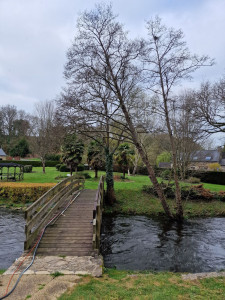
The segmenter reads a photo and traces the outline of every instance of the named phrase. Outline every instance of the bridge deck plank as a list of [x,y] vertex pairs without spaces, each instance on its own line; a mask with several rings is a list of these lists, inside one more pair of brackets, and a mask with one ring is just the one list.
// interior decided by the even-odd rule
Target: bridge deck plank
[[36,255],[57,255],[84,256],[93,254],[92,244],[93,230],[93,210],[96,194],[96,190],[84,190],[73,203],[55,223],[46,229],[46,231],[40,244]]

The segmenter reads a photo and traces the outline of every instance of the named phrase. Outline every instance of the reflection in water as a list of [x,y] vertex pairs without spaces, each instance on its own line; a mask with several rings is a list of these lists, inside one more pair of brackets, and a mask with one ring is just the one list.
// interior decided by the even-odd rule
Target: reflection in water
[[166,270],[178,272],[202,272],[220,270],[225,270],[225,218],[214,218],[191,220],[182,223],[160,221],[156,221],[144,216],[122,216],[110,217],[106,216],[103,220],[101,242],[101,252],[104,257],[104,262],[106,267],[117,267],[118,269],[143,270]]
[[15,260],[17,258],[23,253],[23,246],[25,238],[24,230],[25,222],[24,218],[24,214],[20,212],[11,211],[7,209],[0,208],[0,269],[5,269],[9,267]]

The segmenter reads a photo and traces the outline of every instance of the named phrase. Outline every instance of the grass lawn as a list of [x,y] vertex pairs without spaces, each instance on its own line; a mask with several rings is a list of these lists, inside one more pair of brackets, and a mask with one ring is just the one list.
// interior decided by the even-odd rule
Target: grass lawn
[[[135,176],[130,176],[128,181],[115,181],[115,187],[117,202],[113,207],[108,207],[105,209],[105,213],[113,213],[136,214],[154,216],[158,216],[164,214],[159,200],[155,197],[142,192],[142,186],[151,184],[148,176],[137,175]],[[184,201],[184,214],[186,218],[195,217],[225,216],[225,202],[218,201],[206,202],[202,202]],[[23,182],[30,183],[54,183],[63,179],[55,179],[59,176],[65,176],[68,174],[57,171],[55,167],[46,167],[46,174],[42,174],[42,167],[34,167],[32,173],[25,173]],[[94,178],[94,171],[87,171],[93,177],[85,180],[85,189],[97,189],[99,180]],[[225,185],[208,184],[204,183],[204,187],[209,189],[212,191],[216,191],[225,190]],[[174,210],[174,201],[168,200],[171,209]],[[0,205],[6,203],[5,199],[0,199]],[[105,175],[105,172],[99,172],[98,176]],[[17,181],[15,185],[20,184]],[[9,208],[11,205],[9,202]],[[122,175],[118,173],[117,175]]]
[[190,281],[185,281],[181,279],[181,275],[177,273],[162,272],[154,273],[147,272],[143,273],[122,271],[111,269],[107,269],[102,278],[94,278],[87,276],[82,278],[80,283],[71,291],[71,290],[60,297],[59,300],[91,299],[143,299],[166,300],[171,300],[180,299],[184,300],[193,299],[204,299],[220,300],[224,299],[225,291],[225,278],[222,277],[206,279]]

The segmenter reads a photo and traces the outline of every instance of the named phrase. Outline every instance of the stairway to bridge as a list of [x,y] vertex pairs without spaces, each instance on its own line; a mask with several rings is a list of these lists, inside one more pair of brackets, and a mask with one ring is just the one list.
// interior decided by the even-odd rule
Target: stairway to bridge
[[59,217],[55,223],[47,228],[39,246],[37,253],[37,255],[80,256],[87,256],[93,254],[93,209],[96,196],[96,190],[83,190],[80,194],[68,209]]

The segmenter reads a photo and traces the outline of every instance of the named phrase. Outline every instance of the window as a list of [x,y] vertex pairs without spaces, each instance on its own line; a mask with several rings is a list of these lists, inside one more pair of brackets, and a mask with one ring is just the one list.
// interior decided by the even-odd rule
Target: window
[[204,159],[208,161],[211,160],[211,156],[208,156]]
[[198,158],[199,157],[195,156],[194,155],[193,160],[197,160]]

